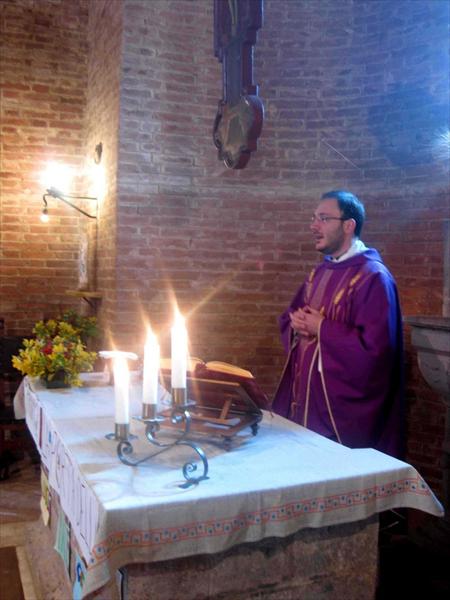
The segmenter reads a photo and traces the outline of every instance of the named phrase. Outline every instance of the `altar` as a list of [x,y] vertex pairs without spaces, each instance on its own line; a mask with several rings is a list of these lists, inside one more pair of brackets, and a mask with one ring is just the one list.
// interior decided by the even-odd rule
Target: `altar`
[[[104,437],[114,429],[114,392],[100,374],[90,374],[82,388],[48,390],[26,377],[15,400],[16,417],[24,417],[40,452],[49,499],[43,506],[44,521],[38,522],[31,536],[37,562],[42,547],[55,544],[61,556],[66,543],[67,556],[62,558],[53,550],[45,557],[64,574],[66,588],[76,598],[176,598],[297,598],[300,590],[309,590],[310,597],[339,598],[344,592],[347,598],[373,598],[376,583],[378,512],[400,507],[412,507],[442,517],[444,509],[414,467],[372,449],[348,449],[265,410],[256,436],[249,430],[238,433],[228,451],[219,443],[202,435],[198,439],[209,460],[209,478],[192,487],[182,487],[181,464],[194,457],[185,454],[190,448],[178,448],[159,455],[135,468],[122,464],[117,457],[117,442]],[[148,454],[149,448],[141,422],[131,419],[131,433],[139,437],[132,442],[136,453]],[[136,379],[130,389],[130,415],[141,414],[141,388]],[[64,526],[65,542],[59,539]]]

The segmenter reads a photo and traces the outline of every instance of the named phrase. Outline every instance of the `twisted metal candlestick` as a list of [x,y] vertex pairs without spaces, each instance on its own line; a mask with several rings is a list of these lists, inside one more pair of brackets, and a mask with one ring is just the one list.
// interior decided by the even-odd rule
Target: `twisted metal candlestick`
[[193,475],[197,470],[197,465],[192,462],[188,462],[183,465],[182,470],[186,482],[178,487],[186,488],[208,478],[208,461],[203,449],[193,442],[186,439],[190,429],[191,417],[186,404],[177,403],[173,407],[170,418],[172,423],[176,425],[184,423],[184,429],[178,439],[173,442],[167,443],[161,443],[156,439],[156,435],[160,428],[161,423],[165,421],[165,418],[156,416],[156,405],[144,405],[143,416],[132,418],[144,423],[146,427],[145,434],[148,441],[159,448],[156,452],[142,458],[132,458],[133,452],[133,447],[126,432],[120,439],[117,448],[117,453],[121,462],[129,466],[137,466],[158,455],[168,450],[177,446],[188,446],[199,456],[202,462],[203,472],[198,476]]

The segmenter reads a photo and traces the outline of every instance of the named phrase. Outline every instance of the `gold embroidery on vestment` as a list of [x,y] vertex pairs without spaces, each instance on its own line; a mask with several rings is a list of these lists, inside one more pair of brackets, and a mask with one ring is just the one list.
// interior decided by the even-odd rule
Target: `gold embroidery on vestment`
[[358,286],[356,286],[357,291],[358,290],[361,289],[362,286],[365,285],[368,280],[372,278],[375,274],[369,271],[369,272],[364,273],[360,274],[363,276],[361,280],[358,282]]
[[355,285],[355,284],[362,275],[362,273],[357,273],[350,281],[350,282],[349,286],[351,287]]
[[343,287],[336,295],[333,301],[333,302],[336,306],[341,299],[345,291],[345,290]]

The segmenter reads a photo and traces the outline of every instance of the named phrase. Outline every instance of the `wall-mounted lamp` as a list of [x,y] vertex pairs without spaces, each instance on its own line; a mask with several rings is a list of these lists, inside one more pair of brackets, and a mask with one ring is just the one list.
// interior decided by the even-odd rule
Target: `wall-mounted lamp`
[[40,220],[45,223],[49,220],[48,210],[48,206],[47,197],[52,197],[62,201],[70,206],[82,214],[88,217],[93,219],[97,219],[97,215],[88,213],[69,200],[70,199],[83,200],[98,201],[97,197],[93,197],[74,195],[65,194],[56,188],[50,187],[43,196],[44,207],[41,214]]
[[100,164],[102,156],[103,148],[103,146],[102,141],[95,146],[94,156],[94,160],[95,164]]
[[43,197],[44,207],[42,210],[40,217],[41,222],[44,223],[48,223],[49,219],[48,210],[48,204],[45,195]]

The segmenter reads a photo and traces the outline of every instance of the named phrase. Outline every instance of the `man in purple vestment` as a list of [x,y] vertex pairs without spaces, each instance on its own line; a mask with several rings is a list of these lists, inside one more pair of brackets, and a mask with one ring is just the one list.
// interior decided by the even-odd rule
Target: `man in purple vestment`
[[311,221],[311,229],[317,250],[326,256],[324,261],[312,271],[280,318],[281,335],[288,357],[273,403],[275,412],[325,436],[353,448],[371,447],[401,458],[403,451],[403,342],[401,313],[395,281],[375,249],[367,248],[359,238],[365,215],[364,207],[357,197],[347,191],[332,191],[323,195]]

